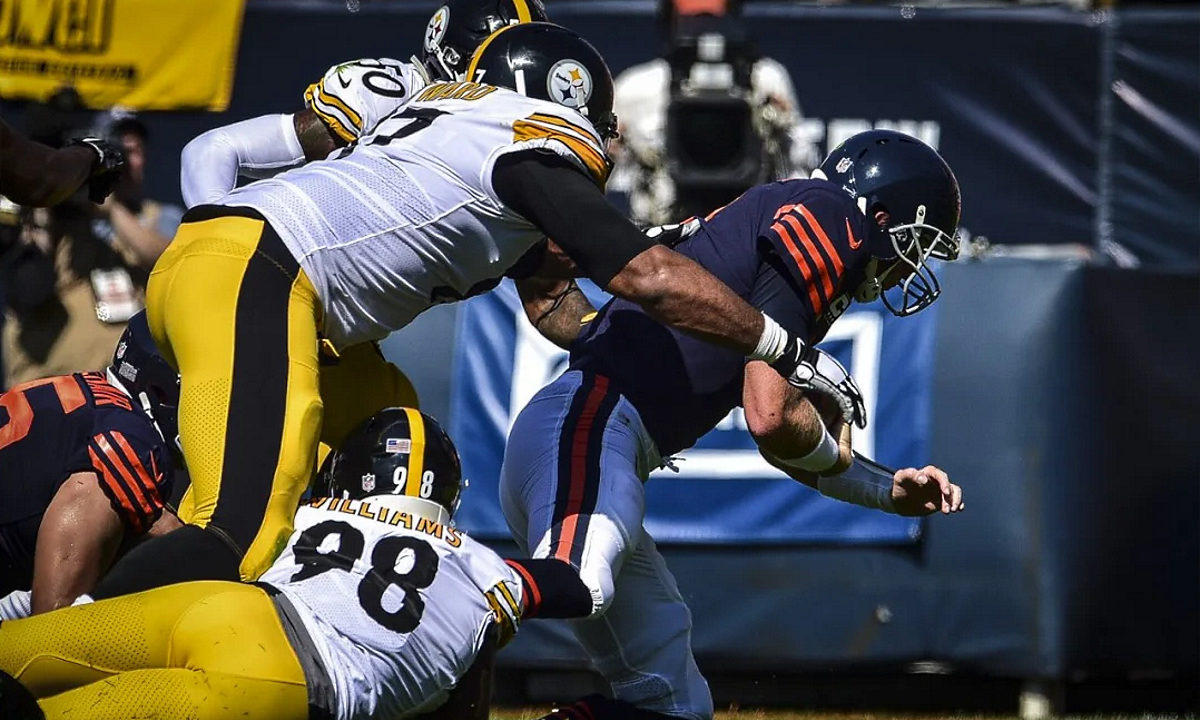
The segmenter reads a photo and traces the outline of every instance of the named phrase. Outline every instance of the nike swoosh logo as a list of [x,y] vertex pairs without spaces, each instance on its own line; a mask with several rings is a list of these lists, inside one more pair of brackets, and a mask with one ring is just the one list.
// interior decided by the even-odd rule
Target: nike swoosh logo
[[849,242],[849,246],[851,250],[856,250],[860,248],[862,244],[862,241],[857,239],[847,218],[845,221]]
[[339,74],[336,76],[342,88],[345,89],[349,88],[351,84],[351,81],[344,78]]

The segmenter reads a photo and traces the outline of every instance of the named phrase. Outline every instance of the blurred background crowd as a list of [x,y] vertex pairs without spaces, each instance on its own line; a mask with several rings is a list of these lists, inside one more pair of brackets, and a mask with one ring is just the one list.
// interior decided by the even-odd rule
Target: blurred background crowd
[[[1194,2],[934,3],[805,3],[767,0],[546,0],[550,18],[578,30],[603,52],[614,70],[619,131],[609,196],[643,226],[676,221],[720,207],[754,184],[808,174],[841,139],[874,126],[903,130],[940,149],[963,185],[965,261],[945,269],[946,298],[911,336],[864,319],[841,341],[866,354],[879,405],[872,444],[889,463],[938,461],[969,493],[970,517],[874,526],[838,514],[835,530],[812,532],[827,500],[805,497],[804,513],[777,513],[778,494],[733,508],[715,500],[728,482],[699,455],[690,474],[651,482],[649,529],[661,541],[697,618],[696,651],[721,700],[923,707],[910,693],[865,699],[861,693],[813,692],[804,677],[835,688],[832,677],[898,678],[901,689],[918,676],[996,679],[1026,693],[1028,717],[1062,706],[1070,688],[1096,682],[1123,690],[1091,695],[1100,709],[1195,710],[1200,667],[1200,456],[1189,436],[1200,415],[1200,9]],[[125,321],[142,306],[146,276],[180,222],[179,150],[201,131],[250,116],[299,109],[304,89],[334,63],[361,57],[410,57],[436,0],[231,0],[225,32],[188,28],[189,19],[218,15],[196,0],[179,5],[179,29],[130,62],[124,81],[97,86],[48,73],[21,78],[12,7],[0,14],[0,117],[50,147],[87,134],[123,147],[127,168],[109,199],[96,205],[81,195],[50,209],[23,208],[0,198],[0,289],[3,299],[3,384],[106,366]],[[507,535],[491,498],[506,424],[530,386],[552,376],[555,359],[531,344],[516,320],[511,296],[437,308],[383,344],[386,353],[414,379],[428,412],[449,421],[473,485],[462,516],[467,529],[502,546]],[[500,658],[514,674],[517,701],[547,694],[544,670],[587,670],[567,634],[538,627]],[[746,446],[732,417],[699,450],[736,457]],[[484,352],[456,344],[456,330],[474,322],[502,326]],[[143,20],[144,0],[116,0],[104,32]],[[57,59],[92,49],[60,42],[45,51]],[[155,78],[176,56],[192,58],[164,81]],[[966,707],[979,707],[988,692],[953,696]],[[207,75],[208,96],[181,92]],[[888,398],[914,395],[921,401],[900,407]],[[197,46],[202,62],[180,49]]]

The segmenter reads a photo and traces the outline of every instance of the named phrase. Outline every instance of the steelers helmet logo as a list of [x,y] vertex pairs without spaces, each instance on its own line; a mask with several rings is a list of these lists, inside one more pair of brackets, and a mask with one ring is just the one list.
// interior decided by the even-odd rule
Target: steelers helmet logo
[[548,90],[551,98],[556,102],[565,106],[579,110],[584,110],[593,92],[593,80],[587,69],[580,62],[570,59],[565,59],[556,63],[551,69],[548,75]]
[[438,9],[430,19],[424,37],[424,47],[427,52],[434,52],[441,47],[441,43],[446,33],[449,21],[449,7],[444,5]]

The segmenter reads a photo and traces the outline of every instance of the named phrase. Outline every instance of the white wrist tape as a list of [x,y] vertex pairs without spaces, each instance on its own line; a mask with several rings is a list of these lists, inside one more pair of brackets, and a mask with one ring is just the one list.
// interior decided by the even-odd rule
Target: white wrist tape
[[892,513],[896,512],[892,497],[892,476],[881,466],[876,469],[862,461],[857,455],[851,467],[841,474],[833,477],[822,477],[818,479],[818,491],[828,497],[865,507]]
[[781,458],[771,455],[774,460],[783,466],[796,468],[811,472],[822,472],[834,466],[839,458],[839,446],[837,440],[825,429],[823,438],[811,452],[799,458]]
[[787,346],[789,335],[787,331],[769,316],[763,313],[764,323],[763,332],[754,351],[749,357],[753,360],[760,360],[771,363],[779,359],[783,354]]

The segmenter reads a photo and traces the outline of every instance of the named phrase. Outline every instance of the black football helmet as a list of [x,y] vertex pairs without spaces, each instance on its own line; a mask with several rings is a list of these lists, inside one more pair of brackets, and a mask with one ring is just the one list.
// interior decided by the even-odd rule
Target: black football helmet
[[413,408],[387,408],[380,411],[359,426],[346,438],[341,447],[326,458],[313,485],[313,495],[355,499],[392,496],[403,497],[410,506],[414,502],[422,503],[423,514],[444,524],[450,521],[459,503],[462,485],[461,463],[454,444],[436,420]]
[[130,319],[118,343],[108,371],[141,407],[156,425],[164,439],[179,449],[178,424],[178,409],[180,394],[180,379],[178,374],[160,354],[148,327],[145,311],[141,311]]
[[447,81],[464,79],[466,69],[475,50],[486,38],[501,28],[520,23],[544,21],[548,19],[541,0],[448,0],[430,18],[424,36],[419,59],[431,81]]
[[[961,210],[959,185],[951,169],[935,150],[913,137],[892,130],[871,130],[852,136],[832,151],[812,175],[836,183],[856,200],[859,208],[867,216],[870,229],[869,246],[872,257],[865,280],[856,291],[855,298],[866,303],[882,296],[889,311],[898,316],[911,315],[930,305],[940,294],[940,284],[928,263],[930,259],[953,261],[959,254],[958,224]],[[881,228],[874,218],[879,211],[887,213],[889,220],[886,228]],[[898,289],[894,294],[886,291],[893,287]]]
[[528,97],[550,101],[576,110],[589,121],[604,141],[617,137],[617,121],[612,111],[614,94],[612,75],[600,53],[577,33],[561,26],[544,22],[535,22],[502,28],[487,39],[476,51],[468,67],[466,79],[512,89]]

